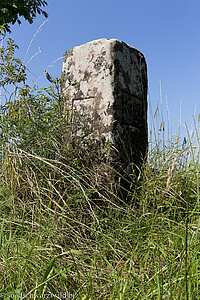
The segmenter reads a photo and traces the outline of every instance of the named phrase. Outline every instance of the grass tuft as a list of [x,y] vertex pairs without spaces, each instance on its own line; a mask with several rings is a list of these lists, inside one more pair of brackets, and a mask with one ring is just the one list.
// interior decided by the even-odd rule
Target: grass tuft
[[[185,165],[183,161],[183,155],[194,152],[191,143],[179,150],[176,144],[171,144],[171,151],[167,148],[164,156],[163,151],[152,149],[138,181],[134,182],[134,187],[129,190],[128,201],[120,199],[119,195],[115,193],[118,187],[99,185],[93,175],[98,173],[98,166],[89,162],[89,155],[85,155],[81,162],[72,163],[73,152],[67,157],[66,152],[56,159],[43,157],[16,147],[12,150],[5,147],[1,167],[0,215],[1,221],[0,239],[1,255],[1,275],[0,292],[7,295],[24,293],[27,297],[52,293],[61,299],[61,294],[80,299],[197,299],[199,288],[199,254],[200,249],[199,238],[199,165],[197,161],[199,152],[194,153]],[[74,148],[75,158],[78,150]]]

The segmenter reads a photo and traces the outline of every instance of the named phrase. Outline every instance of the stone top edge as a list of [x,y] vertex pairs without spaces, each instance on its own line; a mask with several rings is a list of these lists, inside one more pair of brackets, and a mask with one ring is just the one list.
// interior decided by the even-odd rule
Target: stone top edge
[[99,39],[93,40],[80,45],[75,46],[72,48],[65,51],[66,52],[71,50],[77,48],[87,45],[91,44],[91,45],[93,44],[102,42],[106,42],[110,44],[118,43],[127,45],[128,47],[132,48],[141,53],[139,50],[132,46],[126,43],[115,38],[110,39],[108,38],[101,38]]

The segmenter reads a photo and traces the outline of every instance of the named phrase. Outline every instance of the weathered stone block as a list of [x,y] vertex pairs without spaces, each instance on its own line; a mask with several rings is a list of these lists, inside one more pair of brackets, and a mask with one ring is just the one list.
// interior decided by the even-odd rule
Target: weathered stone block
[[[140,167],[143,159],[146,155],[148,142],[147,119],[147,69],[145,59],[142,53],[121,41],[114,39],[100,39],[85,44],[66,51],[64,57],[62,74],[65,84],[62,93],[67,95],[67,107],[73,111],[77,111],[85,116],[87,123],[92,129],[93,134],[91,136],[101,142],[101,147],[105,147],[107,142],[111,145],[110,158],[116,165],[120,165],[125,170],[129,169],[130,163],[134,163]],[[73,86],[69,86],[68,78],[72,82],[79,82]]]

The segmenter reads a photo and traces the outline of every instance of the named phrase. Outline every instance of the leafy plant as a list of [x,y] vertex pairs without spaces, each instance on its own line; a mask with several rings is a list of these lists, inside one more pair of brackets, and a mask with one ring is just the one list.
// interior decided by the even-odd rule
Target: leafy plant
[[[10,37],[7,42],[7,46],[6,47],[2,46],[0,48],[0,87],[1,87],[5,88],[7,85],[20,83],[21,82],[25,83],[26,77],[26,67],[21,63],[23,62],[19,59],[14,57],[15,51],[15,50],[19,48],[14,42]],[[0,28],[0,35],[3,36],[4,29],[2,25]]]
[[14,24],[16,23],[21,24],[21,22],[20,17],[23,16],[25,20],[26,20],[31,24],[33,23],[33,19],[35,18],[37,14],[43,14],[47,19],[48,15],[41,7],[47,5],[47,1],[39,0],[1,0],[0,5],[0,26],[4,24],[6,32],[11,32],[9,23]]

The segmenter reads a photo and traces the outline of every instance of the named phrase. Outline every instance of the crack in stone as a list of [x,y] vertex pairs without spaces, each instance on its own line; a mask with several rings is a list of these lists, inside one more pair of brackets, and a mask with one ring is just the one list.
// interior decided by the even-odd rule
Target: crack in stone
[[131,96],[132,97],[139,99],[141,101],[145,100],[143,98],[138,96],[139,95],[133,94],[129,92],[124,89],[121,89],[121,91]]
[[82,98],[75,98],[71,100],[73,101],[79,101],[86,100],[95,99],[95,97],[86,97]]

